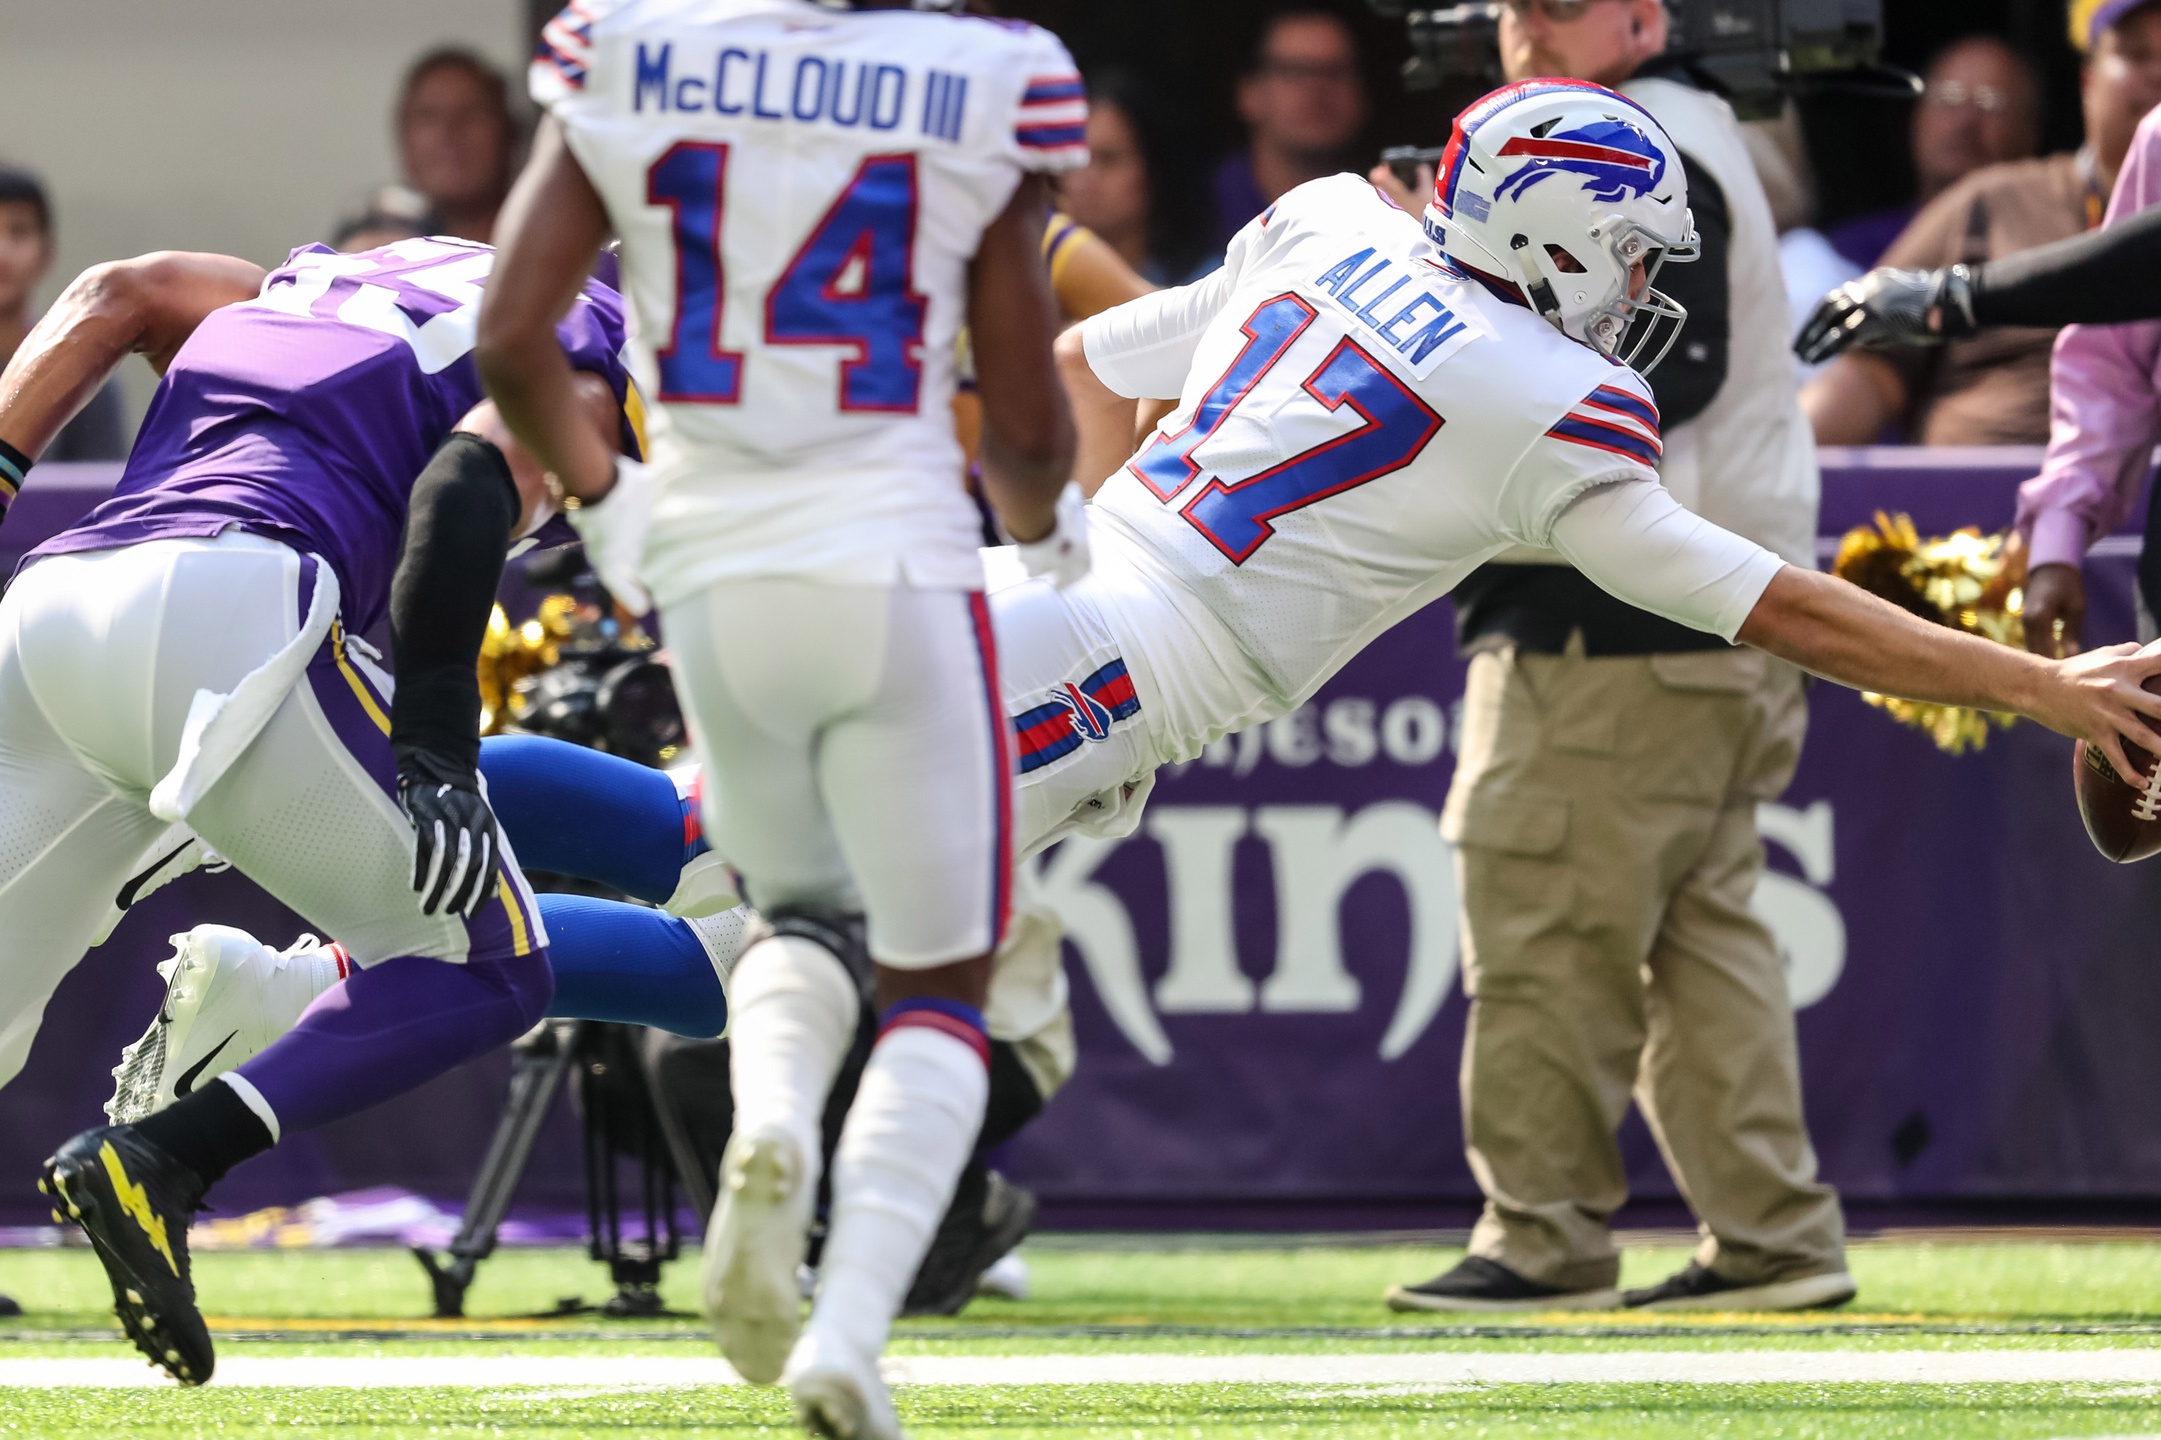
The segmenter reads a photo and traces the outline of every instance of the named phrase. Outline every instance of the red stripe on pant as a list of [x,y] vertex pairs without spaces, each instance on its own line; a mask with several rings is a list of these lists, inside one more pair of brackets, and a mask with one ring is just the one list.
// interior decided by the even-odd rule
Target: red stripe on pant
[[997,660],[996,640],[985,593],[973,591],[968,598],[986,688],[985,703],[993,751],[994,843],[990,949],[995,950],[1001,944],[1009,919],[1012,864],[1012,794],[1015,770],[1011,730],[1005,714]]

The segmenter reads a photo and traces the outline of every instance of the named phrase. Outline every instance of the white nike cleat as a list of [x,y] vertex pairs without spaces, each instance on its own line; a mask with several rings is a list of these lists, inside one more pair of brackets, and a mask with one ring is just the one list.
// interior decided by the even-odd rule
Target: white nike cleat
[[796,1403],[799,1420],[809,1433],[832,1440],[903,1440],[903,1433],[887,1386],[873,1357],[864,1357],[851,1348],[814,1328],[803,1335],[788,1359],[784,1379]]
[[729,1140],[719,1172],[719,1196],[706,1233],[701,1274],[703,1307],[723,1355],[744,1379],[763,1384],[778,1382],[800,1330],[803,1304],[797,1273],[805,1258],[813,1189],[795,1141],[781,1134],[737,1135]]
[[351,963],[342,948],[305,935],[281,953],[239,929],[206,924],[172,938],[175,954],[157,967],[169,986],[158,1014],[146,1033],[123,1052],[121,1064],[112,1071],[117,1089],[104,1109],[115,1125],[135,1123],[254,1056],[290,1030],[311,1003],[349,973]]

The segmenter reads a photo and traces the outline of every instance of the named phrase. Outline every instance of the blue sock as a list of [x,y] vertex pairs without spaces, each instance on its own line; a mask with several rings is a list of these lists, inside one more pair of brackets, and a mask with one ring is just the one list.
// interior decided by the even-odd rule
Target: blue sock
[[535,736],[500,736],[483,741],[480,764],[491,805],[522,867],[592,880],[652,904],[664,903],[676,890],[683,865],[708,849],[696,817],[666,774],[634,762],[566,742]]
[[555,977],[554,998],[547,1011],[549,1017],[598,1020],[650,1026],[697,1038],[717,1036],[726,1028],[727,1004],[712,961],[689,923],[660,911],[582,896],[543,894],[538,897]]

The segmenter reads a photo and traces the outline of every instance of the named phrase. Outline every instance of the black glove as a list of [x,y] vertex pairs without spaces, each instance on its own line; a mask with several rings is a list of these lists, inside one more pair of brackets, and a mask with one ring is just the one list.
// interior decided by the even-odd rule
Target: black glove
[[1850,347],[1881,348],[1897,345],[1930,345],[1972,334],[1976,328],[1972,296],[1972,272],[1965,264],[1934,271],[1876,269],[1833,290],[1821,300],[1795,340],[1794,351],[1808,364],[1822,364]]
[[393,745],[399,777],[399,803],[414,828],[417,840],[412,884],[425,914],[449,913],[469,919],[494,892],[497,821],[480,791],[476,772],[437,753],[416,747]]

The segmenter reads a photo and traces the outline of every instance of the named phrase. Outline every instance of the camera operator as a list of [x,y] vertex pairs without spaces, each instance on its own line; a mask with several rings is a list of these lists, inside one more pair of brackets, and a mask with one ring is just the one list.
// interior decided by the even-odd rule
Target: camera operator
[[[1794,1022],[1779,951],[1750,904],[1763,861],[1754,807],[1781,794],[1795,768],[1806,719],[1801,675],[1789,666],[1623,605],[1547,552],[1507,552],[1456,590],[1460,645],[1471,658],[1459,763],[1441,826],[1457,849],[1471,1009],[1461,1084],[1468,1159],[1487,1199],[1464,1261],[1433,1280],[1388,1292],[1397,1309],[1461,1310],[1652,1307],[1791,1310],[1851,1298],[1837,1196],[1822,1183],[1803,1121]],[[1813,567],[1818,479],[1812,440],[1798,407],[1773,220],[1729,106],[1656,62],[1668,40],[1661,0],[1508,0],[1498,35],[1507,78],[1568,77],[1611,85],[1650,112],[1681,148],[1702,258],[1661,270],[1656,283],[1690,311],[1677,345],[1650,378],[1662,416],[1664,482],[1685,506],[1803,566]],[[1658,1286],[1621,1296],[1609,1218],[1627,1196],[1616,1133],[1633,1091],[1705,1238],[1690,1265]]]

